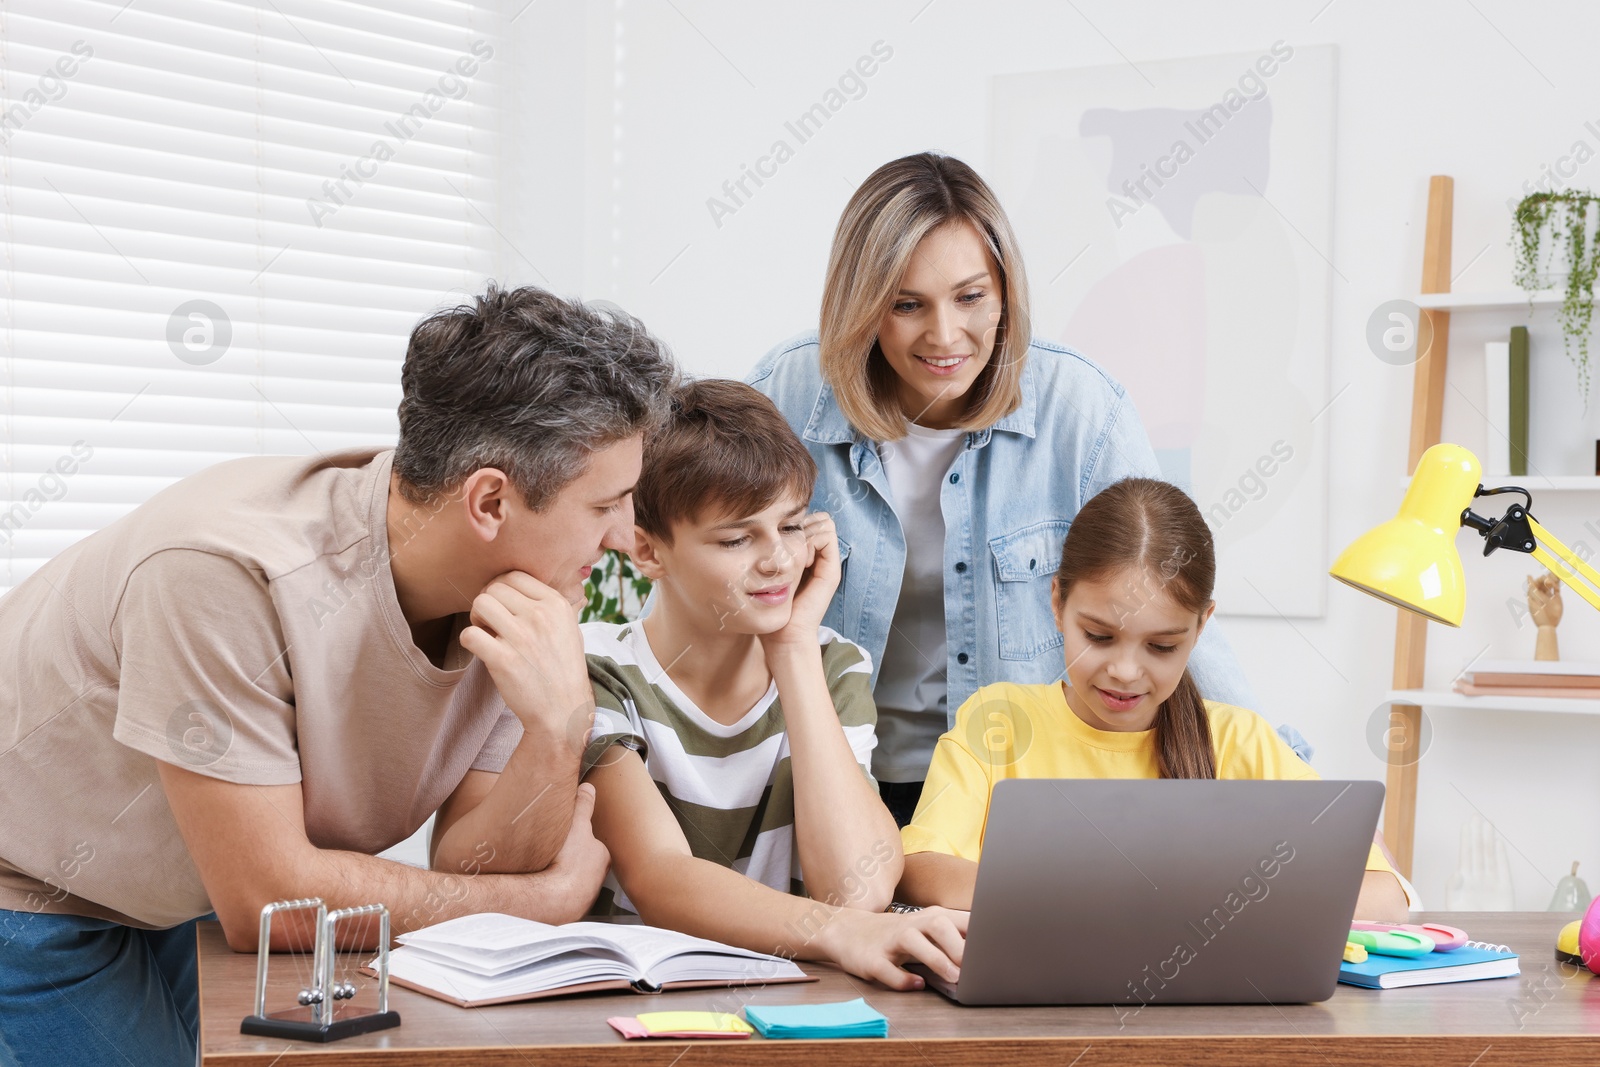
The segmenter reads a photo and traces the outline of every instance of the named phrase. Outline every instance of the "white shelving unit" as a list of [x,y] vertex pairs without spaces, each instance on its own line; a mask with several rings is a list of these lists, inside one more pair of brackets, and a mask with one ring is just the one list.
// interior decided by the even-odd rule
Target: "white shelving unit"
[[1532,474],[1524,476],[1497,476],[1485,478],[1483,483],[1488,489],[1514,485],[1527,489],[1531,492],[1560,492],[1591,491],[1600,488],[1600,476],[1582,475],[1561,475],[1541,476]]
[[1558,306],[1565,295],[1560,290],[1539,290],[1531,294],[1519,289],[1512,290],[1459,293],[1455,292],[1422,294],[1416,296],[1414,301],[1419,308],[1430,310],[1459,311],[1509,311],[1526,310],[1530,307]]
[[1407,689],[1387,691],[1385,698],[1386,703],[1410,704],[1430,708],[1450,708],[1491,711],[1532,712],[1549,712],[1600,715],[1600,700],[1590,699],[1502,696],[1469,696],[1449,690]]
[[[1465,695],[1451,690],[1427,689],[1390,690],[1385,699],[1390,702],[1412,704],[1427,707],[1509,712],[1545,712],[1600,715],[1600,700],[1567,698]],[[1565,295],[1560,290],[1541,290],[1531,294],[1521,290],[1470,293],[1423,294],[1417,298],[1418,307],[1432,310],[1513,312],[1558,306]],[[1488,476],[1482,482],[1488,488],[1516,485],[1536,495],[1546,493],[1593,492],[1600,490],[1600,476],[1576,475],[1539,475],[1531,473],[1523,476]],[[1409,487],[1410,479],[1401,479],[1402,488]]]
[[[1414,363],[1407,470],[1414,470],[1424,451],[1441,440],[1452,317],[1464,313],[1476,319],[1487,311],[1514,322],[1531,321],[1536,310],[1547,317],[1560,306],[1564,295],[1558,290],[1542,290],[1531,294],[1516,288],[1476,292],[1450,292],[1454,183],[1448,175],[1432,175],[1429,184],[1421,280],[1422,291],[1412,301],[1429,316],[1435,332],[1431,348]],[[1427,688],[1426,673],[1428,622],[1421,616],[1400,610],[1396,618],[1393,680],[1385,698],[1391,708],[1383,831],[1402,874],[1411,875],[1418,787],[1419,744],[1422,708],[1480,709],[1498,712],[1549,712],[1600,714],[1600,700],[1476,697]],[[1600,477],[1576,475],[1493,477],[1490,485],[1520,484],[1536,497],[1543,492],[1587,492],[1600,489]]]
[[[1473,292],[1455,292],[1420,294],[1413,299],[1420,309],[1456,312],[1527,312],[1531,309],[1554,308],[1564,300],[1563,290],[1538,290],[1531,294],[1519,289]],[[1547,492],[1592,492],[1600,489],[1600,475],[1557,475],[1545,476],[1530,473],[1524,476],[1486,476],[1483,484],[1491,489],[1515,484],[1534,493]],[[1402,478],[1399,483],[1402,489],[1409,486],[1410,478]]]
[[[1485,477],[1483,483],[1488,489],[1512,485],[1527,489],[1534,494],[1553,492],[1579,492],[1600,490],[1600,476],[1570,475],[1542,476],[1529,474],[1525,476],[1499,476]],[[1401,478],[1397,484],[1403,490],[1410,486],[1410,478]]]

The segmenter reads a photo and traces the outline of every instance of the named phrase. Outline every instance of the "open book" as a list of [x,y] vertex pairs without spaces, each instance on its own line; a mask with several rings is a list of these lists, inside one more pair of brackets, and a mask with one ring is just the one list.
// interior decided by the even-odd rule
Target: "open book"
[[399,936],[389,959],[391,982],[466,1007],[594,991],[625,990],[651,994],[665,988],[816,981],[786,959],[649,926],[583,922],[554,926],[498,913],[483,913],[454,919]]

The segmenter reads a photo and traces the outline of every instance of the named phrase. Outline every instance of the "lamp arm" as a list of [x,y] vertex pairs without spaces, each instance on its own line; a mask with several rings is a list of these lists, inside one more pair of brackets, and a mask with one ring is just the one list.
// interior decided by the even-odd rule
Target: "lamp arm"
[[[1565,584],[1574,590],[1592,606],[1600,611],[1600,592],[1595,591],[1600,585],[1600,573],[1583,561],[1539,523],[1529,515],[1527,520],[1539,544],[1531,553],[1534,559],[1541,563]],[[1563,561],[1577,571],[1577,576],[1564,565]]]
[[1531,493],[1524,488],[1517,486],[1504,486],[1493,488],[1488,488],[1480,484],[1474,494],[1474,498],[1502,495],[1512,493],[1519,494],[1524,497],[1524,508],[1531,511]]

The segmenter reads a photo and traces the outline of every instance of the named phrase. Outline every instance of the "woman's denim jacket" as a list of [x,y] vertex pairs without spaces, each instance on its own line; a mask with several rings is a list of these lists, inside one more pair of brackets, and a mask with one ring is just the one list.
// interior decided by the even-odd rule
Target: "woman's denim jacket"
[[[1035,339],[1027,352],[1020,407],[991,428],[970,432],[940,491],[946,528],[944,572],[949,729],[961,704],[980,686],[993,682],[1048,683],[1063,677],[1063,638],[1055,625],[1049,595],[1068,526],[1083,504],[1103,488],[1126,476],[1162,477],[1145,429],[1123,387],[1100,367],[1070,348]],[[819,468],[812,506],[834,516],[844,573],[823,623],[863,646],[872,656],[874,685],[900,590],[907,552],[901,526],[892,508],[878,445],[850,426],[821,375],[817,334],[814,330],[775,347],[746,380],[772,399],[804,442]],[[1206,626],[1188,664],[1204,698],[1256,710],[1255,699],[1235,656],[1215,620]],[[1278,731],[1305,758],[1311,750],[1292,726]]]

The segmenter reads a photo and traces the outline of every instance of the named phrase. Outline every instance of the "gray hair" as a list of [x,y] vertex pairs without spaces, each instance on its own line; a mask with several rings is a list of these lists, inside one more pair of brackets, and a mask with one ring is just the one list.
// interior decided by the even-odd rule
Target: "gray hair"
[[393,464],[406,498],[422,504],[454,489],[478,468],[493,467],[504,471],[532,509],[541,509],[587,468],[590,454],[661,424],[678,374],[667,348],[648,333],[641,322],[617,308],[586,305],[534,287],[503,289],[491,283],[486,293],[465,304],[429,315],[412,332],[401,376],[400,433]]

